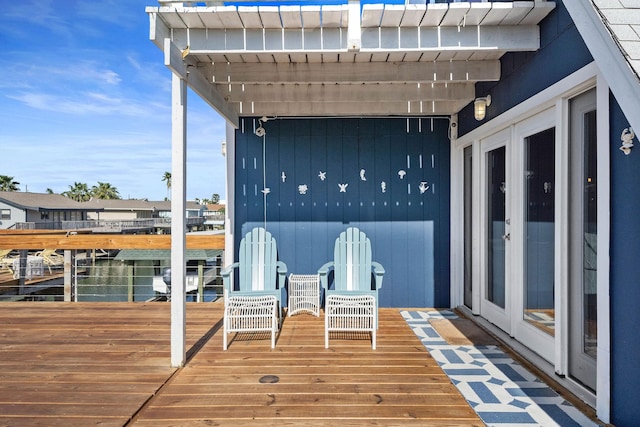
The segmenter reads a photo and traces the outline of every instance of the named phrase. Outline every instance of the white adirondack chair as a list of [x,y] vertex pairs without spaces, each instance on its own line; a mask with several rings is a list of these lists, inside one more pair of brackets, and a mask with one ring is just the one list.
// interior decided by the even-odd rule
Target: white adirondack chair
[[[275,348],[275,338],[280,326],[282,307],[282,288],[285,282],[287,271],[286,265],[282,262],[277,260],[277,250],[276,241],[269,232],[263,228],[257,227],[247,233],[240,242],[239,260],[221,271],[224,289],[224,305],[225,303],[223,350],[227,349],[227,338],[229,333],[238,332],[271,331],[271,347]],[[239,283],[235,290],[232,276],[235,268],[239,269]]]
[[[365,233],[354,227],[350,227],[337,238],[334,249],[334,260],[323,265],[318,271],[321,284],[325,292],[325,348],[329,347],[329,332],[334,331],[367,331],[371,333],[372,339],[372,348],[376,349],[376,333],[378,326],[378,291],[382,286],[382,282],[385,271],[381,264],[372,261],[371,243]],[[333,288],[329,282],[329,273],[332,268],[334,272]]]

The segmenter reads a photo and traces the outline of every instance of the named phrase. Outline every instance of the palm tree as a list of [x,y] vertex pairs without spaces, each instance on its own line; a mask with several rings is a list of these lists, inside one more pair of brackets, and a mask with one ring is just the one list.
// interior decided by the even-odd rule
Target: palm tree
[[15,181],[14,182],[14,177],[10,176],[2,175],[0,175],[0,191],[11,191],[9,192],[19,191],[18,184],[19,186],[19,182]]
[[216,204],[218,204],[220,200],[220,195],[217,193],[212,194],[211,203]]
[[166,171],[163,176],[162,181],[166,181],[167,191],[167,199],[169,199],[170,193],[172,176],[171,172]]
[[87,184],[85,183],[74,182],[73,186],[69,185],[69,190],[62,193],[61,194],[66,197],[70,198],[77,201],[85,201],[89,200],[91,196],[90,191]]
[[47,194],[55,194],[55,192],[50,188],[48,188],[45,190]]
[[98,185],[94,185],[91,189],[90,195],[98,199],[121,199],[118,191],[116,187],[113,187],[110,183],[100,182],[98,181]]

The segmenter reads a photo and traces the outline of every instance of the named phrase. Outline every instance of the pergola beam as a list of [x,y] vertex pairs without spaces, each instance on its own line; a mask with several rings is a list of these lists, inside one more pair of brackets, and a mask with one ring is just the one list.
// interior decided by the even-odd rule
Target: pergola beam
[[464,26],[404,27],[396,28],[388,27],[358,28],[359,38],[351,35],[343,28],[327,28],[322,31],[299,28],[219,29],[189,28],[173,28],[172,39],[181,49],[188,46],[193,54],[238,53],[253,53],[312,52],[344,52],[348,51],[371,52],[379,51],[434,50],[452,49],[461,51],[470,50],[532,51],[538,49],[540,45],[539,27],[535,25],[505,25],[503,26]]
[[384,82],[388,83],[425,82],[442,82],[498,81],[500,77],[500,60],[495,60],[484,61],[410,62],[328,63],[319,64],[315,63],[218,63],[212,64],[210,72],[214,83],[242,83],[246,84],[261,83],[369,83]]
[[200,71],[193,60],[187,56],[183,58],[183,53],[168,37],[164,41],[165,65],[188,83],[189,87],[231,124],[237,129],[239,125],[239,117],[236,111],[228,105],[227,101],[216,91],[214,87]]
[[149,35],[150,39],[156,46],[162,50],[164,49],[164,40],[171,37],[171,30],[167,26],[162,19],[159,19],[159,14],[151,12],[147,10],[149,14],[150,26],[150,30]]
[[470,100],[434,101],[388,102],[384,100],[366,102],[255,102],[239,104],[238,108],[241,115],[291,117],[325,117],[348,116],[372,117],[391,116],[424,116],[439,115],[450,116],[464,107]]
[[254,84],[217,84],[217,91],[231,103],[248,102],[307,102],[311,100],[315,102],[363,102],[384,100],[384,102],[403,101],[441,101],[455,99],[473,99],[475,95],[475,88],[474,83],[467,82],[463,83],[410,83],[388,84],[384,83],[360,84],[347,84],[343,85],[333,84],[268,84],[264,85]]

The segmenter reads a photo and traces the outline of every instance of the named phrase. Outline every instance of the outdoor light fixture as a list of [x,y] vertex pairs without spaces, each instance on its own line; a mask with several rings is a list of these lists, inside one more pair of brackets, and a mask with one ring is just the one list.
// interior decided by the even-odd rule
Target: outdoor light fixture
[[264,116],[259,119],[258,118],[259,127],[255,130],[255,134],[259,137],[262,137],[266,135],[266,131],[263,127],[263,123],[267,122],[269,119],[265,116]]
[[480,121],[485,118],[486,112],[487,107],[491,105],[491,97],[492,96],[488,95],[485,97],[476,98],[474,102],[474,116],[476,120]]

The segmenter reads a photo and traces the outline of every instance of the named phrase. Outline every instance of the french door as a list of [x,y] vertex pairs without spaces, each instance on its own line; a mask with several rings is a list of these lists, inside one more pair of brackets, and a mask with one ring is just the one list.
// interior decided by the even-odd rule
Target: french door
[[481,252],[483,270],[481,280],[481,315],[549,361],[554,359],[556,273],[555,256],[556,213],[555,200],[556,136],[554,110],[549,110],[498,133],[482,141],[481,202],[481,231],[484,248]]
[[515,258],[514,262],[518,267],[513,276],[514,292],[512,322],[513,326],[512,335],[548,361],[554,363],[555,355],[556,307],[556,294],[560,287],[555,278],[558,277],[559,268],[556,264],[556,237],[558,226],[556,219],[560,214],[556,206],[557,189],[556,170],[556,137],[555,114],[553,108],[515,126],[515,144],[518,152],[516,161],[519,166],[514,184],[519,190],[513,203],[517,206],[515,214],[517,218],[516,243],[513,253]]
[[510,332],[511,298],[511,287],[507,285],[507,279],[510,275],[510,253],[511,247],[510,224],[510,200],[508,196],[511,190],[510,183],[510,163],[508,159],[511,154],[511,129],[506,129],[482,141],[481,146],[482,161],[480,170],[482,194],[480,199],[481,207],[480,229],[482,246],[480,253],[481,261],[481,286],[480,309],[481,315],[499,327],[506,332]]
[[[458,272],[463,293],[454,295],[475,314],[484,318],[548,362],[555,372],[570,379],[571,387],[579,385],[590,400],[597,392],[605,403],[609,397],[609,361],[604,351],[605,358],[598,360],[598,348],[608,348],[610,338],[607,330],[598,325],[598,317],[606,316],[598,311],[598,304],[608,300],[606,271],[598,271],[598,266],[605,267],[608,254],[597,250],[608,246],[609,233],[602,233],[608,226],[598,215],[608,204],[608,191],[598,193],[598,173],[608,173],[608,152],[598,139],[606,140],[607,117],[596,110],[598,102],[606,104],[607,90],[593,87],[594,78],[555,95],[542,104],[532,104],[535,111],[486,124],[484,138],[477,133],[460,140],[459,172],[456,176],[462,191],[458,199],[460,235],[464,244],[458,253],[465,269]],[[602,91],[602,99],[598,99],[597,90]]]

